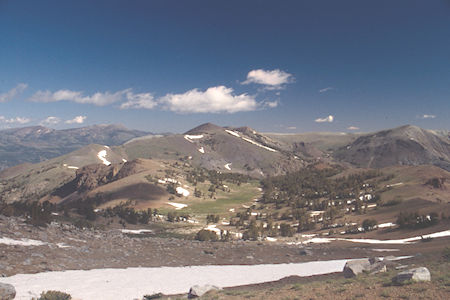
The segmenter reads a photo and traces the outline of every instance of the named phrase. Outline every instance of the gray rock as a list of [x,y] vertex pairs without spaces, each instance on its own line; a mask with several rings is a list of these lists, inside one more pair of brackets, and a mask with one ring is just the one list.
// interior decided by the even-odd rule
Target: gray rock
[[300,249],[299,254],[303,256],[309,256],[313,255],[313,252],[311,250],[307,249]]
[[347,278],[354,277],[361,273],[369,268],[371,264],[370,263],[369,259],[357,259],[355,260],[347,261],[344,267],[343,272],[344,276]]
[[15,286],[9,285],[11,284],[0,283],[0,299],[5,300],[7,300],[14,299],[16,295],[16,291],[14,287]]
[[208,285],[201,285],[203,286],[196,285],[190,288],[188,295],[188,298],[195,298],[203,296],[203,295],[212,290],[217,290],[221,289],[219,287],[207,284]]
[[429,271],[426,267],[417,267],[419,268],[415,268],[404,271],[397,274],[392,280],[395,283],[402,283],[402,282],[410,280],[415,281],[431,281],[431,275]]
[[345,264],[343,271],[345,278],[354,277],[363,272],[368,272],[371,274],[379,273],[387,271],[386,262],[378,258],[372,258],[368,259],[360,259],[349,261]]

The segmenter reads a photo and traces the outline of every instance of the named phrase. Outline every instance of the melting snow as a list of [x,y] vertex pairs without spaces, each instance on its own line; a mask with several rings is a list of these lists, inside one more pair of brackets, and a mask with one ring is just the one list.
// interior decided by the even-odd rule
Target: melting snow
[[223,166],[226,168],[226,169],[231,171],[231,167],[230,167],[232,163],[228,163]]
[[218,228],[216,228],[216,225],[209,225],[205,228],[203,229],[210,231],[217,233],[215,234],[220,236],[221,232],[222,231]]
[[139,229],[135,230],[127,229],[122,229],[120,231],[123,233],[130,234],[134,234],[151,233],[152,231],[153,230],[145,229]]
[[37,240],[22,238],[21,240],[17,240],[6,237],[2,237],[1,239],[0,237],[0,244],[12,245],[25,246],[40,246],[47,245],[47,243]]
[[198,149],[199,152],[204,154],[205,152],[204,147],[200,147],[202,148]]
[[184,138],[188,141],[192,143],[194,142],[192,140],[196,139],[200,139],[204,137],[203,135],[184,135]]
[[187,190],[181,187],[177,187],[176,190],[177,194],[183,195],[185,197],[189,196],[190,192]]
[[378,224],[377,227],[380,228],[392,227],[396,225],[397,224],[391,223],[393,222],[390,222],[386,223]]
[[240,137],[240,136],[237,132],[229,130],[225,130],[226,132],[236,137]]
[[371,249],[372,251],[379,252],[393,252],[400,251],[400,249]]
[[181,209],[188,206],[188,205],[180,203],[170,202],[166,202],[170,205],[175,207],[177,211],[178,210]]
[[257,146],[272,152],[278,152],[278,151],[269,147],[265,146],[262,145],[250,139],[243,137],[242,138],[242,139]]
[[450,229],[445,231],[438,232],[436,233],[430,234],[414,237],[402,239],[390,240],[363,239],[358,239],[336,238],[313,238],[302,242],[300,242],[304,244],[311,243],[329,243],[332,241],[345,241],[357,243],[378,244],[411,244],[416,242],[422,239],[431,238],[445,237],[450,236]]
[[103,163],[104,164],[108,166],[112,164],[105,158],[107,154],[106,150],[102,150],[98,152],[97,156]]
[[44,290],[58,290],[71,294],[73,298],[86,300],[109,299],[125,300],[140,298],[146,294],[151,294],[160,292],[166,294],[175,294],[188,293],[190,286],[209,284],[224,287],[253,284],[278,280],[285,277],[294,275],[301,276],[311,276],[337,272],[341,272],[347,260],[318,261],[312,262],[289,264],[241,265],[215,266],[217,265],[202,266],[172,267],[109,269],[77,270],[38,273],[34,274],[18,274],[10,277],[2,278],[2,282],[12,284],[18,292],[15,299],[23,300],[38,296]]

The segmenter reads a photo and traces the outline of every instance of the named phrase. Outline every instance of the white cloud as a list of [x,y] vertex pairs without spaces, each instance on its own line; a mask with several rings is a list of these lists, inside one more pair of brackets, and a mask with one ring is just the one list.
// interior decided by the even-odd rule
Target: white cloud
[[426,119],[432,119],[436,118],[436,115],[429,114],[425,114],[423,115],[419,118]]
[[55,92],[45,91],[39,91],[34,94],[29,100],[35,102],[50,102],[67,101],[71,101],[84,104],[93,104],[99,106],[103,106],[117,102],[122,101],[124,97],[127,93],[131,92],[131,89],[126,89],[114,93],[108,92],[97,92],[92,95],[88,96],[84,96],[82,92],[77,91],[65,90],[59,90]]
[[321,90],[320,88],[319,93],[323,93],[334,89],[333,87],[327,87],[322,89]]
[[242,82],[242,84],[248,84],[253,83],[265,85],[267,89],[278,89],[282,88],[282,85],[289,83],[293,81],[292,75],[286,72],[282,71],[278,69],[273,70],[269,70],[257,69],[258,70],[253,70],[248,73],[246,81]]
[[9,101],[13,99],[15,97],[20,94],[26,89],[28,85],[23,83],[19,83],[18,85],[7,92],[3,93],[0,93],[0,103]]
[[7,118],[3,116],[0,116],[0,121],[1,123],[12,124],[25,124],[31,122],[31,119],[23,117]]
[[83,124],[85,120],[88,117],[84,116],[76,116],[74,119],[65,121],[66,124]]
[[120,108],[123,109],[127,109],[132,108],[137,109],[141,108],[148,109],[153,109],[157,104],[157,103],[154,99],[153,95],[150,93],[133,94],[132,92],[127,92],[126,96],[128,101],[121,104]]
[[253,111],[265,104],[263,103],[258,103],[254,97],[246,94],[236,95],[233,94],[233,89],[223,86],[209,87],[206,91],[202,91],[195,89],[190,90],[182,94],[168,94],[158,100],[159,102],[164,108],[177,113],[218,113],[222,112],[233,113],[244,111]]
[[346,129],[351,130],[358,130],[361,128],[354,126],[350,126]]
[[322,118],[318,118],[314,121],[320,123],[328,122],[330,123],[334,121],[334,116],[332,115],[327,116],[329,117]]
[[40,122],[40,125],[55,125],[59,123],[60,123],[61,119],[57,117],[53,116],[50,116]]
[[279,102],[277,101],[267,101],[265,102],[264,103],[264,107],[275,108],[278,106]]

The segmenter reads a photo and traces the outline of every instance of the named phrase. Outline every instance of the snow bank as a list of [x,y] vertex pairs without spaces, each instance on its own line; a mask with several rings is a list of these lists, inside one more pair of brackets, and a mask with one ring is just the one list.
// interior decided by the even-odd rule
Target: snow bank
[[393,222],[390,222],[386,223],[378,224],[377,227],[380,228],[392,227],[396,225],[397,224],[391,223]]
[[240,137],[240,136],[237,132],[229,130],[225,130],[226,132],[236,137]]
[[16,299],[23,300],[38,296],[43,290],[58,290],[71,294],[73,298],[87,300],[109,299],[126,300],[140,298],[145,294],[151,294],[160,292],[166,294],[173,294],[188,293],[190,286],[210,284],[225,287],[253,284],[277,280],[291,275],[304,276],[310,276],[337,272],[341,272],[347,260],[339,260],[321,261],[291,264],[239,265],[217,266],[212,265],[206,266],[174,267],[144,268],[111,269],[77,270],[58,272],[48,272],[33,274],[20,274],[10,277],[2,278],[2,282],[14,285],[17,292]]
[[130,234],[134,234],[151,233],[152,231],[153,230],[145,229],[139,229],[135,230],[127,229],[122,229],[120,231],[123,233]]
[[262,145],[250,139],[243,137],[242,138],[242,139],[250,143],[267,150],[273,152],[278,152],[278,151],[272,148],[265,146]]
[[47,243],[37,240],[22,238],[21,240],[17,240],[6,237],[2,237],[1,239],[0,237],[0,244],[12,245],[25,246],[40,246],[47,245]]
[[180,203],[170,202],[166,202],[170,205],[174,207],[178,210],[188,206],[188,205]]
[[106,161],[106,157],[107,153],[106,150],[102,150],[98,152],[97,156],[103,163],[104,164],[108,166],[112,164],[107,160]]
[[188,141],[192,143],[194,142],[191,140],[200,139],[204,137],[203,135],[184,135],[184,138]]
[[177,187],[176,190],[177,194],[183,195],[185,197],[189,196],[190,192],[187,190],[181,187]]
[[332,241],[345,241],[357,243],[378,244],[411,244],[416,242],[422,239],[431,238],[445,237],[450,236],[450,230],[445,230],[447,231],[443,231],[431,234],[402,239],[388,240],[364,239],[358,239],[336,238],[312,238],[308,240],[300,242],[304,244],[311,243],[329,243]]

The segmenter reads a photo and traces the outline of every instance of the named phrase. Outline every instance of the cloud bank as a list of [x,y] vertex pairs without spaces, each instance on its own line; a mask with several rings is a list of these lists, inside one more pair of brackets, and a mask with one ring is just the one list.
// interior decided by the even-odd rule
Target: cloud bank
[[272,70],[268,70],[258,69],[250,71],[247,75],[247,79],[241,84],[249,84],[253,83],[258,84],[265,85],[267,89],[281,89],[283,85],[292,82],[293,78],[293,75],[278,69]]
[[83,124],[85,120],[88,117],[84,116],[77,116],[73,119],[65,121],[66,124]]
[[0,116],[0,123],[13,124],[25,124],[31,122],[31,119],[23,117],[7,118],[3,116]]
[[61,119],[58,117],[52,116],[50,116],[40,122],[40,125],[45,125],[43,126],[50,125],[55,125],[61,122]]
[[156,107],[157,103],[154,99],[153,95],[150,93],[133,94],[132,92],[127,92],[126,96],[127,100],[127,101],[121,104],[120,108],[123,109],[131,109],[129,108],[138,109],[142,108],[147,109],[152,109]]
[[332,115],[327,116],[329,117],[322,118],[318,118],[314,121],[318,123],[322,123],[326,122],[330,123],[334,121],[334,116]]
[[19,83],[18,85],[7,92],[3,93],[0,93],[0,103],[10,101],[20,94],[26,89],[28,85],[23,83]]
[[422,119],[432,119],[436,118],[436,115],[430,114],[425,114],[420,117]]
[[72,101],[77,103],[86,104],[92,104],[98,106],[103,106],[118,102],[123,100],[125,95],[131,91],[131,89],[126,89],[114,93],[108,92],[97,92],[92,95],[88,96],[83,95],[83,92],[78,91],[64,90],[60,90],[53,92],[47,90],[45,91],[38,91],[28,99],[31,101],[36,102],[42,102],[46,103],[51,102],[68,101]]
[[193,89],[181,94],[168,94],[161,98],[157,101],[166,109],[178,113],[222,113],[220,112],[233,113],[247,111],[252,111],[257,109],[263,105],[263,103],[258,103],[254,97],[247,94],[234,95],[234,89],[223,86],[218,86],[214,87],[211,87],[204,91]]

